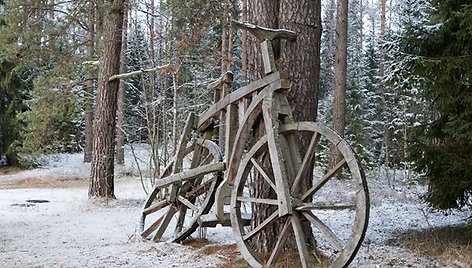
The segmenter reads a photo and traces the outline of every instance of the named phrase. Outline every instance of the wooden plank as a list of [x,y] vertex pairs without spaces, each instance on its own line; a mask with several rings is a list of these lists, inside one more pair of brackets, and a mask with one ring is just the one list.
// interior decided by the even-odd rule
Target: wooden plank
[[277,70],[275,62],[275,58],[273,50],[272,42],[269,40],[264,40],[261,44],[262,57],[265,74],[267,75],[276,71]]
[[198,131],[203,130],[202,126],[206,124],[204,123],[211,118],[221,110],[226,108],[229,104],[234,103],[240,100],[245,97],[249,97],[252,93],[261,89],[275,82],[279,84],[278,88],[289,88],[290,82],[286,79],[288,78],[287,73],[281,72],[276,72],[267,76],[260,80],[255,81],[229,94],[225,97],[216,103],[209,107],[209,109],[200,115],[199,120],[197,126]]
[[143,210],[143,213],[144,215],[148,215],[153,213],[159,210],[160,210],[170,204],[169,203],[167,200],[161,200],[163,201],[159,201],[158,203]]
[[304,176],[308,170],[307,168],[311,166],[316,148],[321,138],[321,136],[317,131],[312,137],[311,139],[303,160],[301,164],[296,177],[292,186],[291,193],[293,194],[299,191],[300,184]]
[[262,111],[262,102],[266,95],[277,90],[290,88],[290,83],[286,84],[272,83],[261,91],[260,93],[253,97],[252,101],[248,108],[244,118],[236,134],[235,141],[233,145],[233,152],[228,162],[229,165],[226,174],[225,174],[229,184],[232,185],[234,184],[234,180],[237,173],[238,168],[242,159],[242,155],[244,151],[249,137],[250,131]]
[[156,242],[159,241],[167,228],[173,216],[177,211],[177,209],[173,206],[169,206],[169,210],[168,211],[164,216],[162,222],[162,223],[159,227],[156,233],[152,239],[152,241]]
[[229,156],[231,155],[232,151],[232,146],[234,142],[236,132],[238,128],[238,108],[237,103],[232,103],[227,107],[226,112],[226,117],[225,121],[226,123],[225,130],[224,151],[225,151],[224,155]]
[[190,170],[181,172],[162,179],[156,182],[156,187],[162,188],[178,182],[181,182],[197,178],[198,177],[210,173],[219,172],[225,170],[225,162],[217,162],[219,163],[214,163],[203,166],[200,166]]
[[312,213],[307,211],[302,211],[302,214],[320,231],[323,235],[338,251],[342,251],[343,247],[343,243],[329,227],[325,224],[317,217]]
[[182,167],[182,162],[189,138],[189,136],[193,129],[194,121],[198,120],[196,115],[194,113],[190,113],[187,120],[177,146],[177,150],[175,154],[173,169],[173,173],[177,173],[181,171]]
[[177,198],[178,200],[188,208],[189,208],[194,211],[198,211],[199,209],[198,207],[193,204],[188,200],[182,196],[180,194]]
[[254,166],[259,172],[274,191],[276,191],[276,187],[274,183],[274,178],[270,176],[269,176],[268,172],[256,159],[252,158],[251,157],[251,162],[252,162]]
[[216,80],[210,83],[207,87],[207,89],[212,90],[217,90],[222,88],[224,84],[228,85],[232,84],[233,80],[233,74],[231,71],[227,71],[227,72],[223,74]]
[[312,188],[311,188],[303,195],[302,200],[302,201],[306,201],[306,199],[316,192],[323,186],[334,176],[346,165],[346,162],[344,158],[337,164],[337,165],[327,172],[323,178],[315,183]]
[[277,199],[269,199],[257,198],[241,196],[236,197],[236,200],[242,202],[246,202],[262,204],[272,205],[277,206],[278,204],[278,203]]
[[280,38],[285,39],[292,41],[296,39],[296,33],[292,31],[283,29],[272,29],[259,26],[251,24],[246,22],[241,22],[236,20],[232,20],[232,25],[240,29],[248,31],[252,34],[261,42],[265,40],[272,40]]
[[248,240],[261,231],[267,226],[271,223],[276,219],[278,218],[278,211],[276,210],[266,219],[249,232],[247,233],[243,236],[243,240],[246,241]]
[[267,138],[268,148],[274,176],[276,187],[277,197],[279,209],[279,216],[281,217],[292,213],[292,211],[289,188],[287,178],[287,172],[283,164],[284,162],[284,156],[281,148],[279,136],[278,108],[272,97],[272,92],[271,92],[265,96],[263,103],[263,115]]
[[287,219],[286,223],[285,223],[283,228],[281,231],[280,235],[279,235],[275,246],[272,252],[270,257],[267,262],[267,267],[273,267],[283,249],[285,245],[285,243],[288,237],[291,224],[291,220]]
[[306,244],[304,232],[299,219],[298,214],[294,213],[291,217],[292,226],[294,231],[295,237],[296,242],[302,267],[304,268],[308,268],[309,266],[309,256]]

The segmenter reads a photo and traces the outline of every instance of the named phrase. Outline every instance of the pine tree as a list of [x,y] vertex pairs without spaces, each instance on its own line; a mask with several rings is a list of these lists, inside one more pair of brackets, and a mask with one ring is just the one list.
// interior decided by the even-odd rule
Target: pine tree
[[418,171],[424,172],[424,177],[428,179],[429,185],[427,200],[433,205],[442,209],[463,207],[471,203],[472,187],[472,86],[470,82],[472,78],[472,19],[472,1],[449,0],[445,1],[431,0],[433,8],[429,10],[430,17],[425,25],[417,25],[416,34],[407,36],[408,44],[406,52],[419,56],[412,67],[415,74],[421,77],[421,93],[428,102],[432,117],[431,121],[416,128],[411,136],[412,140],[410,146],[410,158],[415,161],[415,166]]

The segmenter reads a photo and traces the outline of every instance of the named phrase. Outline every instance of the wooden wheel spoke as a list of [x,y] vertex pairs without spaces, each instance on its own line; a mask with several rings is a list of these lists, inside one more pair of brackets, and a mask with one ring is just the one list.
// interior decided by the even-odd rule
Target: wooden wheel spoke
[[291,224],[291,220],[287,220],[279,236],[273,251],[270,257],[267,262],[267,266],[270,267],[274,265],[283,249],[283,248],[288,237]]
[[331,229],[316,216],[312,213],[307,211],[302,211],[301,213],[311,222],[338,251],[341,251],[343,248],[343,243]]
[[297,213],[293,213],[291,217],[292,226],[294,231],[297,246],[302,267],[308,267],[309,265],[309,254],[306,245],[305,236]]
[[269,175],[269,173],[255,158],[251,158],[251,162],[252,162],[254,166],[259,172],[265,180],[271,187],[274,190],[276,190],[276,187],[274,183],[274,179],[273,177]]
[[180,195],[179,194],[178,199],[179,201],[188,208],[194,211],[198,211],[200,209],[196,206],[191,202],[187,199]]
[[299,187],[300,184],[309,167],[311,167],[312,162],[316,148],[321,138],[321,134],[317,132],[312,136],[312,137],[307,151],[305,155],[300,168],[295,178],[294,182],[292,186],[291,193],[293,194],[298,191]]
[[243,240],[246,241],[248,240],[258,233],[272,222],[278,217],[278,210],[276,210],[266,219],[255,228],[248,233],[244,236],[243,235]]
[[189,192],[185,193],[186,198],[188,199],[192,199],[197,197],[207,192],[213,182],[213,180],[207,180],[196,187]]
[[309,197],[320,189],[333,177],[347,164],[345,159],[343,158],[338,164],[326,173],[326,174],[322,179],[315,183],[315,185],[306,192],[301,199],[304,201]]
[[339,204],[319,203],[302,203],[295,208],[295,210],[300,211],[322,210],[337,210],[354,209],[357,205],[353,203],[343,204]]
[[157,231],[155,235],[152,239],[153,241],[157,241],[161,238],[170,222],[173,216],[177,211],[177,209],[173,206],[169,206],[169,210],[168,211],[165,215],[161,221],[162,221],[162,223]]
[[164,208],[169,205],[168,201],[167,200],[163,200],[158,202],[154,205],[144,209],[143,212],[144,215],[148,215],[160,210]]
[[275,199],[270,199],[256,198],[241,196],[240,196],[236,198],[237,201],[244,202],[257,203],[262,204],[273,205],[277,206],[278,205],[278,201]]
[[212,154],[208,154],[205,158],[200,165],[205,165],[210,163],[213,159],[214,158]]
[[160,217],[151,225],[145,230],[141,233],[141,236],[146,237],[148,236],[157,229],[160,225],[165,216],[170,209],[170,206],[165,213]]

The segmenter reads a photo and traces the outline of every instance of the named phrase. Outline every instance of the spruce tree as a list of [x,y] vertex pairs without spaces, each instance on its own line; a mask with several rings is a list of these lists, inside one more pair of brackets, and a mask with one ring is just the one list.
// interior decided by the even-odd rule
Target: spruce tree
[[410,158],[415,161],[416,169],[423,172],[429,183],[427,199],[434,206],[442,209],[455,208],[460,208],[472,203],[472,86],[471,82],[472,78],[472,1],[449,0],[445,1],[433,0],[429,18],[427,24],[418,26],[414,36],[407,36],[409,43],[405,52],[419,56],[412,67],[414,73],[422,78],[421,90],[422,96],[430,103],[431,121],[414,129],[410,146]]

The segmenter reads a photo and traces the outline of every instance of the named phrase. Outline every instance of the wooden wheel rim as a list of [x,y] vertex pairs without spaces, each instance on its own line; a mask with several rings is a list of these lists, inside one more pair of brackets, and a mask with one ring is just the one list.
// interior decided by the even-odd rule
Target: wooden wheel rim
[[[354,258],[361,245],[367,229],[369,213],[369,198],[367,185],[364,173],[357,157],[355,153],[347,142],[342,139],[336,132],[318,123],[312,122],[300,122],[286,125],[280,126],[280,135],[286,135],[296,132],[307,132],[318,133],[332,144],[336,145],[344,159],[348,159],[347,163],[347,167],[356,183],[355,216],[353,223],[351,232],[342,250],[335,260],[332,260],[331,267],[347,267]],[[261,267],[265,265],[257,256],[250,246],[244,240],[243,235],[245,232],[242,224],[241,207],[241,202],[236,199],[241,196],[241,192],[251,165],[251,159],[255,156],[260,155],[267,147],[267,136],[264,136],[255,144],[242,160],[237,173],[231,197],[231,221],[237,245],[246,261],[253,267]],[[297,218],[301,217],[301,212],[294,212],[294,214],[298,214]]]
[[[185,200],[178,200],[178,198],[192,191],[186,190],[185,192],[181,192],[182,188],[188,181],[181,185],[175,184],[163,187],[155,187],[151,193],[148,196],[143,206],[140,222],[140,233],[145,238],[159,230],[161,225],[166,224],[164,219],[152,232],[147,232],[152,224],[148,225],[148,228],[145,229],[147,216],[150,214],[167,209],[173,212],[166,212],[163,214],[170,213],[176,214],[180,212],[179,207],[187,207],[184,213],[187,213],[189,206],[184,204]],[[209,177],[201,182],[209,185],[204,187],[204,191],[205,195],[203,200],[200,204],[196,204],[198,209],[197,211],[193,210],[194,212],[191,218],[186,221],[181,230],[177,230],[178,226],[178,222],[173,226],[176,231],[173,236],[168,240],[171,242],[179,242],[185,239],[193,233],[197,229],[198,225],[197,221],[200,216],[207,213],[211,208],[214,202],[215,194],[217,188],[222,179],[222,174],[219,172],[211,174],[201,174],[201,177]],[[191,153],[199,146],[204,149],[208,150],[209,154],[212,155],[212,163],[221,162],[223,156],[221,151],[217,144],[209,140],[203,140],[202,138],[186,149],[186,155]],[[177,191],[176,200],[170,200],[166,197],[161,197],[157,195],[161,190],[166,189],[172,190],[173,186]],[[156,211],[151,213],[146,213],[146,211],[152,208],[151,204],[158,204],[161,203],[164,205]],[[166,169],[171,168],[173,160]],[[168,228],[170,226],[164,226],[164,230]],[[160,240],[160,236],[158,239],[153,238],[153,240]],[[178,208],[174,205],[178,204]],[[166,174],[169,176],[173,174]]]

